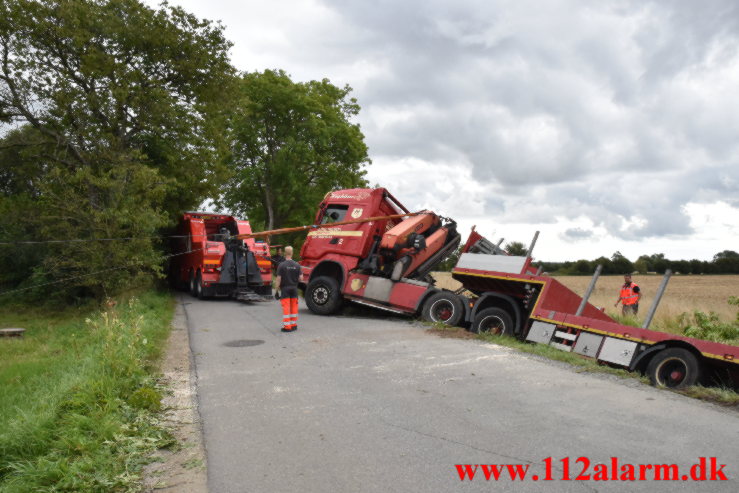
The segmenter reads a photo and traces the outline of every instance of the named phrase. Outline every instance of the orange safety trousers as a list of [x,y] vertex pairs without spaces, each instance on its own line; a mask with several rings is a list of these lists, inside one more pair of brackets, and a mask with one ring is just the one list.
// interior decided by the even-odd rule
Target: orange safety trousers
[[283,312],[283,328],[289,330],[295,329],[297,327],[298,313],[298,298],[281,298],[280,301],[282,306]]

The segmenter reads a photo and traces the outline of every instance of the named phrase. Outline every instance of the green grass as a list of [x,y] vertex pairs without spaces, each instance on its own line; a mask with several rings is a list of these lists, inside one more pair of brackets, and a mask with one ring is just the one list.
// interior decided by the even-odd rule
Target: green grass
[[691,397],[718,403],[729,406],[739,406],[739,393],[731,389],[724,387],[705,387],[700,385],[696,385],[688,388],[681,392],[682,393]]
[[0,339],[0,492],[83,491],[137,491],[138,474],[149,452],[172,441],[157,420],[161,394],[153,377],[168,334],[173,310],[173,301],[167,293],[145,292],[138,298],[119,300],[118,306],[103,311],[80,308],[57,311],[16,305],[0,307],[0,325],[27,328],[24,338]]

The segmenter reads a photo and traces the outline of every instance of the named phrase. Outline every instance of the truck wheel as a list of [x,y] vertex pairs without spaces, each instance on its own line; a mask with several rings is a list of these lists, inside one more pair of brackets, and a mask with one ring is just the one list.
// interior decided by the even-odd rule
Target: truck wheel
[[195,286],[196,294],[197,298],[202,300],[207,298],[207,297],[204,292],[203,282],[202,279],[202,275],[200,271],[198,271],[195,281]]
[[306,304],[311,311],[317,314],[324,315],[328,315],[336,312],[341,306],[343,300],[337,281],[331,277],[325,276],[320,276],[310,281],[307,286],[305,293],[305,298]]
[[197,296],[196,281],[194,271],[190,271],[189,278],[189,291],[192,296]]
[[657,353],[651,360],[647,368],[647,373],[651,383],[655,386],[679,389],[693,385],[698,381],[700,374],[700,366],[698,361],[694,354],[687,350],[682,348],[668,348]]
[[457,326],[461,321],[464,315],[464,303],[460,297],[451,292],[439,292],[431,296],[425,301],[422,311],[422,318],[427,321],[432,322],[437,322],[452,326]]
[[488,308],[482,310],[476,315],[472,325],[472,331],[479,334],[504,335],[514,335],[514,330],[513,321],[510,315],[504,309],[494,307]]

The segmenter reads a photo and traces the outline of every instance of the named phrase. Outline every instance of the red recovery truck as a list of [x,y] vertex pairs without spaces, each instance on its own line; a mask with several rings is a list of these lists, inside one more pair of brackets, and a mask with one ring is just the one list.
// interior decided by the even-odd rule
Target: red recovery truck
[[301,251],[306,305],[315,313],[326,315],[337,311],[345,300],[400,314],[421,315],[425,320],[453,325],[465,325],[477,333],[504,334],[594,358],[604,363],[647,373],[654,385],[679,388],[691,385],[713,370],[730,376],[739,384],[739,347],[619,324],[555,279],[538,273],[531,264],[534,241],[525,256],[511,256],[473,230],[466,242],[451,275],[463,285],[455,292],[435,287],[429,272],[456,248],[460,241],[454,222],[427,211],[403,218],[328,226],[328,223],[409,212],[386,189],[343,190],[329,193],[320,205],[315,224],[320,226],[309,233]]
[[380,219],[331,227],[329,224],[367,218],[391,216],[411,213],[384,188],[371,189],[353,189],[330,192],[320,205],[314,224],[322,226],[309,232],[301,251],[305,296],[306,303],[313,312],[320,314],[331,314],[339,309],[344,299],[394,312],[412,314],[417,312],[426,298],[434,294],[433,280],[427,275],[460,244],[460,238],[454,222],[428,211],[413,214],[407,218]]
[[252,238],[242,240],[234,236],[252,234],[249,222],[227,215],[202,212],[185,212],[180,221],[172,250],[175,255],[171,256],[170,275],[174,285],[183,289],[187,289],[195,296],[202,299],[210,297],[230,297],[245,301],[261,301],[271,296],[271,263],[269,259],[269,244]]

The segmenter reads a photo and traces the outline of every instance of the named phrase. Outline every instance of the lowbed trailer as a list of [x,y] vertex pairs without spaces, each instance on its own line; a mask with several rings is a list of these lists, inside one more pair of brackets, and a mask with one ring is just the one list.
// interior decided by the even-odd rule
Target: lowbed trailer
[[[463,325],[478,333],[505,334],[594,358],[601,362],[647,373],[655,385],[679,388],[694,384],[711,369],[722,370],[739,384],[739,347],[622,325],[553,278],[540,275],[530,262],[536,236],[525,256],[511,256],[473,230],[466,242],[452,275],[463,287],[454,292],[436,287],[429,272],[453,251],[460,241],[455,222],[426,211],[412,214],[384,189],[351,189],[329,193],[319,207],[314,226],[301,250],[306,305],[315,313],[325,315],[337,312],[345,300],[398,314],[421,315],[425,320],[452,325]],[[342,221],[350,216],[355,221]]]
[[464,252],[451,274],[473,295],[466,299],[469,309],[466,315],[473,331],[480,333],[503,333],[536,343],[547,344],[558,349],[594,358],[602,362],[647,374],[654,385],[679,388],[695,384],[711,370],[718,371],[733,379],[733,385],[739,384],[739,347],[620,324],[556,280],[548,276],[537,275],[531,264],[531,257],[517,257]]

